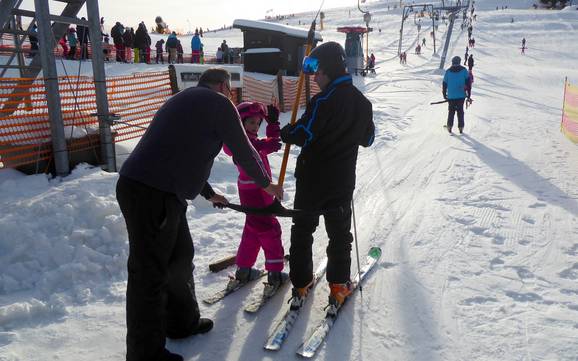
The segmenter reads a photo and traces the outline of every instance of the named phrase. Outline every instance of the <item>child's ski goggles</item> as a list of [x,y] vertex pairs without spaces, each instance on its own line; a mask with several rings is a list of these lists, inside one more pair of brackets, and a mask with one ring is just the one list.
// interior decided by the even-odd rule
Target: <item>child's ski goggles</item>
[[314,57],[307,56],[303,59],[302,68],[303,73],[310,75],[315,73],[318,71],[319,67],[319,61],[318,59]]

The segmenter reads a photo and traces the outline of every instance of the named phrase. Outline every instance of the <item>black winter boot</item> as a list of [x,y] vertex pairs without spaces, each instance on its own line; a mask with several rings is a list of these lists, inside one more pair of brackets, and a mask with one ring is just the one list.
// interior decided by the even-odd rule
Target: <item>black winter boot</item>
[[161,361],[183,361],[183,357],[180,355],[173,353],[172,353],[166,349],[164,351],[163,357]]
[[192,336],[209,332],[213,327],[213,321],[209,319],[205,318],[200,318],[198,324],[188,330],[176,332],[171,332],[167,331],[167,337],[173,339],[179,339],[186,338]]

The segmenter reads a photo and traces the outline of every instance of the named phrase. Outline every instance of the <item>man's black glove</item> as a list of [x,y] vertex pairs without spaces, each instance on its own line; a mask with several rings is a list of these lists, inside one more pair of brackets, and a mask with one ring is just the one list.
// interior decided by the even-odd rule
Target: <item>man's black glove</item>
[[271,104],[267,106],[267,113],[266,121],[271,124],[276,123],[278,123],[279,119],[279,109],[275,106]]

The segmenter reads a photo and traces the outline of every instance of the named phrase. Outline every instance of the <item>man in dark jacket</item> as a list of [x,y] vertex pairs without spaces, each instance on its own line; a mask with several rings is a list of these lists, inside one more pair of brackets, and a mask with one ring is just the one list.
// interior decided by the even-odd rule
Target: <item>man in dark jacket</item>
[[134,47],[135,50],[138,49],[138,54],[139,62],[144,63],[149,63],[148,55],[149,49],[151,42],[150,36],[148,34],[144,23],[140,23],[137,29],[135,34]]
[[123,39],[125,52],[125,60],[128,62],[132,62],[132,49],[134,45],[134,30],[131,28],[125,28],[125,31],[123,35]]
[[116,22],[116,23],[112,28],[110,33],[112,37],[116,52],[116,62],[125,62],[126,60],[125,54],[125,50],[123,34],[125,30],[124,26],[120,22]]
[[[296,181],[295,208],[313,212],[328,211],[324,216],[326,229],[329,239],[327,250],[328,262],[326,276],[330,286],[329,300],[336,311],[351,292],[350,274],[352,233],[350,233],[351,223],[351,205],[355,183],[355,171],[359,145],[367,147],[373,143],[374,129],[371,103],[352,83],[352,78],[346,71],[345,52],[339,43],[329,42],[316,47],[303,63],[303,73],[308,74],[315,74],[315,81],[323,91],[312,98],[301,118],[293,125],[286,125],[281,132],[282,141],[301,146],[301,151],[298,157],[295,172]],[[304,214],[294,217],[291,230],[290,263],[290,276],[294,287],[293,292],[292,307],[297,308],[301,306],[312,284],[313,274],[312,247],[314,233],[319,221],[318,216]]]
[[281,199],[283,192],[282,187],[271,183],[260,157],[247,138],[235,107],[230,100],[230,74],[224,69],[209,69],[202,75],[197,87],[185,89],[171,98],[159,109],[149,127],[121,169],[117,187],[117,199],[126,222],[129,239],[127,301],[127,361],[183,361],[182,357],[165,349],[165,337],[176,339],[207,332],[213,327],[213,321],[201,317],[195,294],[193,275],[193,263],[194,249],[186,217],[187,199],[193,199],[200,194],[215,205],[227,203],[226,198],[214,192],[207,182],[214,159],[219,153],[224,142],[233,153],[234,160],[267,192]]
[[463,106],[467,95],[468,102],[471,102],[471,78],[468,72],[461,64],[461,60],[459,56],[452,57],[452,66],[446,71],[444,76],[442,90],[444,98],[448,100],[448,108],[447,131],[451,134],[456,111],[458,115],[458,128],[461,134],[463,133],[464,123],[464,113]]

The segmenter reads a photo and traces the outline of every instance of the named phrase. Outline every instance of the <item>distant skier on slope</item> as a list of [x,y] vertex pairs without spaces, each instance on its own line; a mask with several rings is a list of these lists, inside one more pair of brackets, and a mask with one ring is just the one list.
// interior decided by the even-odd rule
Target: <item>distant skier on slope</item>
[[474,61],[473,54],[470,54],[468,60],[467,59],[468,70],[471,72],[474,66]]
[[523,37],[522,42],[521,54],[525,54],[525,52],[526,46],[525,48],[526,43],[526,39],[524,38]]
[[[330,288],[329,303],[337,310],[352,291],[350,276],[352,235],[350,231],[351,225],[351,205],[355,183],[355,174],[358,149],[359,145],[367,147],[373,143],[375,126],[373,122],[372,103],[352,84],[352,77],[346,72],[345,51],[337,42],[327,42],[317,47],[303,61],[303,73],[308,74],[315,74],[315,81],[323,91],[312,98],[301,118],[294,124],[286,125],[281,131],[282,140],[287,143],[298,145],[302,147],[296,163],[295,175],[296,179],[295,208],[312,211],[334,209],[339,210],[325,215],[325,226],[329,240],[327,251],[328,261],[326,275]],[[313,261],[312,257],[313,235],[319,223],[319,216],[305,214],[293,217],[293,224],[291,229],[290,268],[290,276],[293,286],[291,307],[300,308],[313,282]]]
[[469,73],[461,64],[461,60],[459,56],[452,57],[452,66],[446,70],[443,81],[442,91],[444,98],[448,100],[448,107],[447,130],[451,134],[456,111],[458,115],[458,128],[460,133],[463,133],[464,123],[464,112],[463,108],[465,99],[467,98],[468,102],[471,102],[471,82]]
[[[264,251],[265,259],[265,268],[268,272],[268,279],[265,288],[265,294],[273,294],[288,277],[282,274],[284,264],[284,251],[281,236],[281,227],[276,217],[272,215],[259,215],[247,214],[241,240],[236,257],[237,269],[235,275],[236,280],[243,283],[260,277],[260,271],[253,268],[261,247]],[[271,171],[267,155],[276,152],[281,148],[279,119],[279,110],[273,105],[266,106],[259,102],[242,102],[237,106],[245,131],[251,143],[258,153],[270,178]],[[266,207],[274,203],[274,197],[265,192],[244,170],[241,166],[237,165],[239,175],[237,183],[241,205],[252,207]],[[258,132],[263,119],[267,121],[266,138],[258,139]],[[226,145],[222,148],[227,155],[232,156],[231,150]]]

